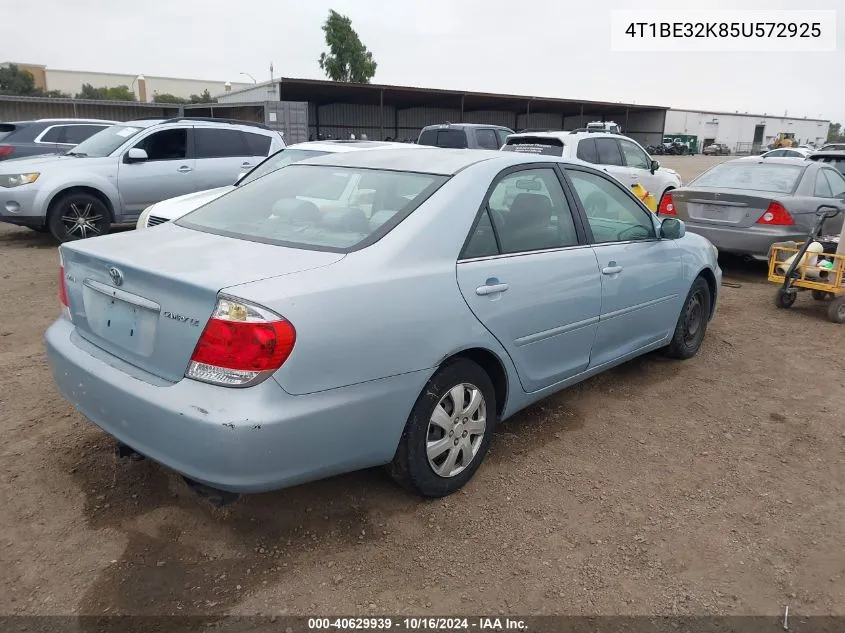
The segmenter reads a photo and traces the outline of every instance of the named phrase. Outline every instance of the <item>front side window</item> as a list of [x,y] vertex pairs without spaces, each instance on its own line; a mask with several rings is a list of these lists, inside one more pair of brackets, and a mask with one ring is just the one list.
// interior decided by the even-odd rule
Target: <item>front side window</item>
[[134,127],[130,125],[115,125],[106,128],[90,137],[75,147],[70,153],[77,156],[96,157],[105,157],[111,154],[130,139],[133,138],[143,131],[144,127]]
[[602,243],[652,239],[656,236],[655,228],[649,211],[641,206],[618,185],[600,175],[574,170],[567,170],[574,188],[584,210],[595,242]]
[[605,165],[611,165],[622,166],[623,164],[621,153],[616,139],[606,138],[595,139],[598,156],[598,164]]
[[253,156],[267,156],[271,146],[271,138],[267,135],[243,132],[243,135],[249,147],[250,155]]
[[513,172],[501,177],[489,197],[488,206],[502,253],[518,253],[572,246],[579,243],[571,210],[555,171],[551,167]]
[[[293,164],[254,180],[188,214],[176,222],[180,226],[234,238],[299,248],[346,252],[380,238],[421,204],[449,178],[437,175],[328,166]],[[367,196],[362,196],[362,180],[366,186]]]
[[253,155],[242,132],[232,129],[203,128],[199,127],[194,129],[196,159],[212,158],[245,157]]
[[479,147],[486,149],[498,150],[500,146],[494,130],[492,129],[478,129],[476,132],[476,137]]
[[183,128],[176,128],[159,131],[148,136],[135,145],[136,148],[146,151],[149,161],[176,160],[184,160],[187,156],[187,129]]
[[650,170],[650,161],[644,151],[633,142],[621,139],[619,141],[627,166],[629,167]]

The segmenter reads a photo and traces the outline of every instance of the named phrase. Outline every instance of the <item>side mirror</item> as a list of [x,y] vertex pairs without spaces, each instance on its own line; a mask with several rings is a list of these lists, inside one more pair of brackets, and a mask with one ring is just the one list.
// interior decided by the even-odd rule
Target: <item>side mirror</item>
[[669,239],[673,240],[682,238],[685,234],[685,226],[684,222],[675,218],[666,218],[662,220],[660,230],[660,235],[662,239]]
[[142,149],[138,148],[130,148],[125,156],[125,162],[130,163],[143,162],[148,160],[148,155],[146,151]]
[[658,161],[656,160],[652,160],[651,163],[650,170],[653,175],[658,169],[659,169],[660,165]]

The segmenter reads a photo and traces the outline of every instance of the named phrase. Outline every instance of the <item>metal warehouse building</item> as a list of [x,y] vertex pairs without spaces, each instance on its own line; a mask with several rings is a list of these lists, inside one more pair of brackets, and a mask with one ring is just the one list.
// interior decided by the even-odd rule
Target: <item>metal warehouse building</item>
[[822,144],[827,137],[830,121],[816,119],[779,117],[765,114],[761,115],[733,112],[735,113],[670,109],[666,114],[665,136],[685,134],[698,136],[698,147],[702,148],[714,142],[726,144],[736,153],[756,153],[769,144],[781,133],[791,133],[799,144],[804,143]]
[[219,104],[202,112],[191,107],[190,114],[226,117],[228,108],[264,108],[264,122],[285,132],[286,141],[290,143],[320,136],[343,139],[364,134],[371,140],[397,139],[415,140],[423,126],[448,122],[478,123],[499,125],[514,129],[572,129],[585,126],[589,121],[616,121],[625,133],[645,145],[659,143],[663,135],[667,107],[446,90],[371,84],[358,84],[306,79],[283,78],[244,89],[217,95]]

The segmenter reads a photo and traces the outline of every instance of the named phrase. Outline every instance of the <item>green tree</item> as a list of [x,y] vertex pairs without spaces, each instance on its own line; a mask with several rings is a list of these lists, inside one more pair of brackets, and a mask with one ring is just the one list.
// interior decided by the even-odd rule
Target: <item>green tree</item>
[[132,101],[137,100],[135,95],[128,86],[122,85],[115,87],[107,87],[95,88],[90,84],[83,84],[80,92],[76,94],[76,98],[80,99],[101,100]]
[[0,94],[13,95],[34,95],[37,91],[33,75],[28,71],[19,69],[17,65],[11,64],[9,66],[0,68]]
[[190,95],[188,102],[193,104],[202,103],[216,103],[217,100],[213,98],[208,89],[205,89],[200,95],[194,94]]
[[39,90],[37,96],[41,96],[49,98],[72,98],[72,95],[59,90],[53,90],[43,91]]
[[185,104],[190,102],[187,99],[180,97],[167,93],[154,93],[153,97],[153,101],[157,103],[180,104]]
[[330,9],[329,15],[322,27],[329,52],[323,52],[318,60],[320,67],[331,80],[344,82],[361,83],[368,83],[376,73],[377,65],[372,54],[361,41],[357,33],[352,27],[350,18]]
[[841,132],[841,123],[830,123],[826,141],[830,143],[831,142],[845,142],[845,136]]

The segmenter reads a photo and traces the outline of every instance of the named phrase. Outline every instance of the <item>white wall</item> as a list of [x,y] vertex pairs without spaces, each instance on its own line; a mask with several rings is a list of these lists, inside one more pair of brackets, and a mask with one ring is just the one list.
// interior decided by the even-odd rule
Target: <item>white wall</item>
[[[95,88],[125,85],[131,87],[139,97],[137,75],[59,70],[52,70],[48,68],[46,72],[47,90],[58,90],[69,93],[73,96],[81,90],[83,84],[90,84]],[[172,94],[179,97],[187,98],[192,94],[200,94],[207,89],[212,96],[225,92],[225,81],[210,81],[161,77],[144,75],[146,90],[146,101],[152,101],[154,93],[165,94]],[[232,82],[232,91],[252,87],[252,83],[236,83]]]
[[734,151],[738,143],[752,143],[754,139],[755,126],[764,125],[763,145],[767,144],[779,133],[794,133],[797,140],[801,143],[812,142],[823,143],[828,133],[829,122],[816,120],[754,115],[729,114],[679,110],[669,110],[666,117],[665,134],[690,134],[699,136],[699,147],[705,139],[713,139],[717,142],[726,144]]
[[212,91],[212,95],[218,95],[218,103],[248,103],[253,102],[276,101],[280,101],[279,88],[279,81],[265,82],[258,84],[249,84],[245,87],[241,84],[233,84],[231,92],[223,93],[221,89],[218,94]]

